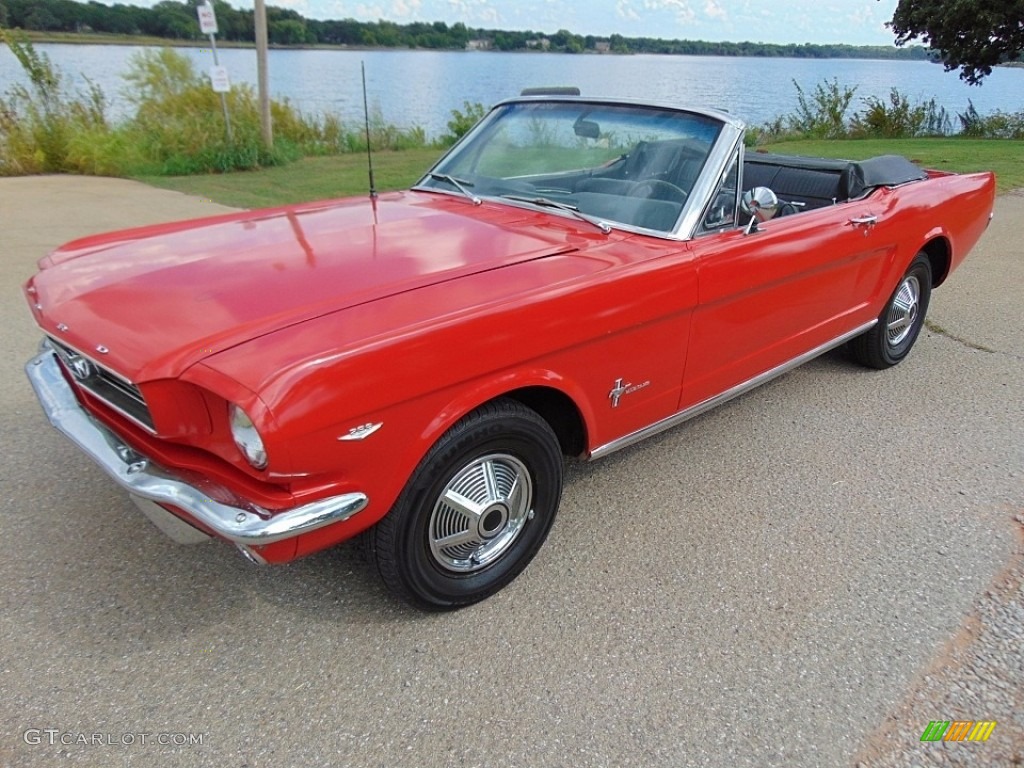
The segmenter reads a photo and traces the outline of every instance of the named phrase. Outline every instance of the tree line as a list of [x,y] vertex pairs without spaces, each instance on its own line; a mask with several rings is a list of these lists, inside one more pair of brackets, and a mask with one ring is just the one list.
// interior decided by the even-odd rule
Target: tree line
[[[506,51],[541,50],[570,53],[594,52],[777,57],[927,59],[930,51],[922,46],[897,47],[832,44],[776,44],[745,42],[711,42],[696,40],[668,40],[648,37],[632,38],[616,34],[606,37],[577,35],[565,29],[550,33],[472,28],[460,23],[449,25],[445,22],[400,24],[388,21],[362,22],[351,19],[333,20],[307,19],[294,10],[267,6],[268,34],[272,45],[326,45],[446,50],[459,50],[474,47]],[[150,8],[122,4],[106,5],[95,0],[0,0],[0,26],[47,32],[91,32],[130,35],[146,35],[178,41],[202,40],[193,3],[163,0]],[[218,39],[240,42],[254,42],[253,10],[234,8],[222,0],[213,0],[219,27]]]

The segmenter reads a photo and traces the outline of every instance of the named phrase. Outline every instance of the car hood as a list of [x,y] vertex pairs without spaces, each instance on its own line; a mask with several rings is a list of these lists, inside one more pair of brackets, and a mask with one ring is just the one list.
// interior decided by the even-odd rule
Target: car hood
[[530,225],[539,215],[501,205],[474,206],[470,201],[445,195],[412,192],[387,195],[375,200],[348,200],[256,211],[126,231],[73,241],[40,260],[40,271],[25,287],[39,325],[51,335],[89,355],[136,382],[175,376],[202,358],[256,337],[315,317],[440,282],[574,250],[571,228]]

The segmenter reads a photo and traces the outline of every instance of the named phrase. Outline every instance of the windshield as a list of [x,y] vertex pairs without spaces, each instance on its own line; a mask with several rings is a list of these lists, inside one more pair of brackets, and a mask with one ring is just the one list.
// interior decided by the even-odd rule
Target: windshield
[[480,198],[503,198],[556,210],[576,211],[599,221],[664,232],[673,230],[723,124],[710,116],[641,106],[568,102],[515,102],[498,107],[476,130],[421,181],[419,187]]

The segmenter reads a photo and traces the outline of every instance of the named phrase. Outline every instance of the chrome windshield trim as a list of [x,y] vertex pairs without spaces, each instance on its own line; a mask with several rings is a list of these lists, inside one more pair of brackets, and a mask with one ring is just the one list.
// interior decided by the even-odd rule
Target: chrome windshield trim
[[258,546],[297,536],[350,518],[368,505],[368,498],[364,493],[353,492],[327,498],[285,510],[272,512],[241,500],[238,505],[221,503],[130,447],[110,429],[96,420],[81,406],[63,375],[53,351],[45,351],[29,361],[24,369],[51,424],[73,442],[116,482],[132,494],[154,502],[166,504],[182,510],[223,539],[245,546]]
[[706,208],[710,205],[712,195],[716,192],[719,182],[733,158],[738,144],[742,144],[744,135],[743,130],[732,123],[725,123],[720,134],[705,163],[701,173],[689,195],[673,233],[676,239],[687,241],[693,239],[697,233]]
[[680,424],[702,414],[771,380],[839,346],[873,327],[878,320],[873,320],[855,329],[729,389],[653,424],[598,447],[590,453],[589,460],[596,460],[616,451],[625,448]]

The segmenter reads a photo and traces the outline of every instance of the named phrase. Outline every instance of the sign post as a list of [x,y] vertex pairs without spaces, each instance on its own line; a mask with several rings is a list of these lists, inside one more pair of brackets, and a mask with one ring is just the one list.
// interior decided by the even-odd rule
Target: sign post
[[212,89],[220,95],[225,122],[227,139],[229,143],[233,143],[232,129],[225,94],[230,91],[230,81],[226,67],[219,65],[215,36],[218,31],[214,8],[209,0],[205,0],[197,6],[197,12],[201,33],[209,36],[213,56],[214,64],[209,71],[211,79]]

